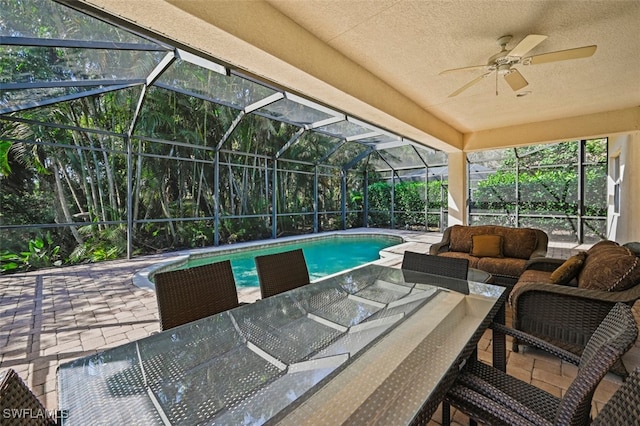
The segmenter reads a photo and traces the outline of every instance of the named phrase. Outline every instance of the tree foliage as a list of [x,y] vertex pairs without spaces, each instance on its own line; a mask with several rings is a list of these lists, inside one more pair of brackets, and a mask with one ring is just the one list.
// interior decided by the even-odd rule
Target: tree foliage
[[[568,234],[567,238],[575,239],[578,232],[577,216],[600,218],[585,223],[592,227],[586,232],[600,238],[603,231],[592,226],[598,220],[602,223],[607,214],[606,184],[607,174],[607,144],[605,139],[585,140],[583,161],[579,161],[579,141],[575,141],[549,145],[536,146],[513,150],[500,162],[485,161],[480,163],[493,170],[483,179],[477,181],[470,200],[471,215],[480,214],[495,216],[478,216],[476,223],[484,223],[504,216],[504,224],[515,225],[513,221],[517,206],[521,226],[531,225],[542,228],[552,235]],[[579,167],[582,167],[582,194],[578,193],[581,185]],[[546,216],[539,219],[531,219],[539,215]]]
[[[374,173],[364,145],[335,139],[322,132],[306,131],[298,138],[299,127],[269,117],[297,107],[284,103],[283,109],[247,115],[243,107],[268,97],[274,90],[234,76],[224,76],[177,59],[161,83],[147,88],[137,84],[121,89],[12,113],[0,119],[0,221],[4,225],[0,255],[0,268],[6,271],[119,258],[126,254],[130,231],[135,254],[213,245],[217,217],[219,242],[223,244],[271,237],[273,228],[277,235],[311,233],[317,214],[319,231],[364,225],[381,226],[393,226],[441,225],[439,212],[447,207],[446,181],[400,182],[393,188]],[[520,148],[491,163],[494,171],[474,189],[472,209],[508,213],[518,201],[522,212],[576,214],[577,173],[576,168],[577,143],[554,146]],[[0,83],[47,82],[38,91],[3,91],[1,101],[20,95],[34,101],[82,93],[87,87],[49,87],[51,81],[71,82],[148,76],[166,52],[144,50],[125,53],[117,50],[6,45],[0,56]],[[50,1],[0,0],[0,30],[15,37],[118,42],[134,45],[141,38]],[[588,141],[585,161],[595,163],[585,170],[585,214],[602,215],[606,204],[601,190],[606,183],[606,169],[599,160],[606,155],[606,143]],[[165,88],[173,83],[180,90],[184,81],[192,84],[194,96]],[[417,154],[412,146],[397,151],[396,162]],[[372,183],[367,189],[369,218],[364,218],[365,171]],[[363,158],[347,171],[343,168],[355,158]],[[346,224],[342,218],[342,202],[346,203]],[[145,94],[137,116],[138,100]],[[45,225],[17,228],[13,226]]]
[[[447,207],[446,189],[447,181],[432,180],[427,183],[410,181],[397,183],[393,188],[393,206],[395,226],[401,228],[416,225],[425,225],[425,215],[427,211],[434,212]],[[392,187],[388,182],[378,181],[368,186],[369,206],[369,221],[372,226],[391,226]],[[427,215],[427,227],[440,227],[439,215]],[[445,188],[443,196],[442,188]]]
[[[17,263],[31,241],[47,241],[45,228],[58,249],[55,262],[75,263],[121,258],[127,253],[127,216],[131,214],[133,242],[137,254],[212,245],[214,241],[214,216],[220,212],[219,234],[221,244],[270,238],[274,208],[277,213],[277,235],[308,233],[313,230],[313,212],[318,209],[320,230],[341,229],[341,173],[339,168],[324,167],[318,176],[318,206],[314,205],[315,170],[313,163],[301,164],[299,158],[314,158],[331,149],[335,141],[311,134],[287,149],[287,157],[277,161],[278,173],[274,175],[274,157],[291,138],[297,127],[252,115],[245,116],[223,142],[226,131],[240,112],[231,108],[156,87],[149,92],[130,141],[121,133],[133,119],[131,99],[139,98],[139,88],[88,97],[14,114],[18,121],[0,120],[3,171],[0,180],[3,223],[17,225],[40,224],[60,226],[6,232],[3,236],[4,257],[0,261],[3,270],[16,270],[31,267],[25,262]],[[362,168],[347,177],[349,204],[348,227],[362,225],[362,198],[353,195],[362,191]],[[336,164],[346,163],[352,154],[348,149],[335,155]],[[130,170],[127,160],[129,145],[133,155]],[[111,134],[91,129],[112,129]],[[216,147],[222,141],[218,154],[216,158]],[[127,194],[131,194],[130,213]],[[217,187],[219,204],[215,204]]]

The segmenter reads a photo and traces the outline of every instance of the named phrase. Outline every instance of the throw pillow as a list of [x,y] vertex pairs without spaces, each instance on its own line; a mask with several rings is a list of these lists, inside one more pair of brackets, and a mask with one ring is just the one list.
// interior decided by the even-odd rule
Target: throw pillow
[[614,247],[618,247],[619,245],[617,242],[609,240],[601,240],[593,245],[592,247],[587,250],[587,252],[589,255],[598,251],[609,248]]
[[579,287],[583,288],[607,291],[621,291],[639,284],[640,282],[640,259],[627,248],[620,246],[614,246],[600,250],[594,253],[589,253],[584,266],[580,272],[578,277]]
[[561,265],[557,269],[553,271],[550,277],[550,281],[555,284],[559,284],[564,285],[570,282],[573,278],[577,276],[583,265],[586,258],[587,254],[586,252],[581,252],[569,258]]
[[502,250],[502,236],[493,234],[486,234],[482,235],[474,235],[472,238],[472,246],[471,255],[477,257],[503,257]]

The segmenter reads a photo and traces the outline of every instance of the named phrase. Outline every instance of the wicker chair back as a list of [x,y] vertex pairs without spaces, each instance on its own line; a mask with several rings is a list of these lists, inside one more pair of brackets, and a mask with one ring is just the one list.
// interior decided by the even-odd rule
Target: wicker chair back
[[310,280],[307,265],[302,248],[288,251],[268,255],[256,256],[255,261],[260,284],[261,296],[263,299],[310,283]]
[[[486,424],[537,425],[589,425],[592,399],[597,386],[610,369],[630,347],[635,342],[638,331],[630,306],[619,302],[609,312],[588,343],[588,349],[580,359],[574,354],[528,334],[496,324],[494,327],[500,330],[564,360],[578,365],[578,373],[561,399],[542,389],[507,374],[480,361],[473,360],[466,365],[447,394],[446,403],[454,406],[474,419]],[[443,425],[449,425],[449,411],[447,406],[443,410]]]
[[[0,416],[2,416],[2,425],[11,426],[23,426],[32,425],[36,426],[47,425],[55,425],[56,421],[51,416],[38,399],[13,369],[9,369],[0,373]],[[14,410],[18,410],[23,415],[13,415]]]
[[600,411],[590,426],[604,426],[630,424],[640,424],[640,367],[631,372],[623,383]]
[[447,257],[441,256],[424,254],[410,251],[405,251],[402,264],[402,269],[438,275],[467,280],[468,267],[469,263],[468,259]]
[[230,260],[219,262],[181,270],[169,271],[156,274],[154,278],[161,328],[165,330],[231,309],[239,306],[236,286]]
[[578,374],[565,393],[556,416],[556,424],[588,424],[591,408],[591,401],[596,388],[600,381],[615,363],[630,347],[636,340],[638,332],[636,322],[630,307],[622,303],[618,303],[613,307],[589,340],[580,359]]

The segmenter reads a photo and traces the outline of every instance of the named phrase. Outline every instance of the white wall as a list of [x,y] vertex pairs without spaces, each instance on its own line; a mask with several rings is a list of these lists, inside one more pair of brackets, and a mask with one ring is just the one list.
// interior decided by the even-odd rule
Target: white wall
[[466,154],[462,152],[448,154],[448,222],[447,226],[452,226],[458,224],[467,224],[467,210],[466,206],[467,198],[467,171]]
[[[634,133],[609,137],[609,167],[610,173],[608,181],[608,205],[607,238],[622,243],[633,241],[640,241],[640,131]],[[620,159],[620,196],[621,204],[619,213],[614,213],[614,183],[612,176],[614,159],[618,155]]]

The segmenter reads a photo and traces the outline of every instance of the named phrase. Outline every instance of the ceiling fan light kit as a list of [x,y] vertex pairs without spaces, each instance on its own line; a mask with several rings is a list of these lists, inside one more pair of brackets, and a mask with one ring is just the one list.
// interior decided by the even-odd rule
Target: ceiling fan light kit
[[486,65],[477,65],[466,67],[450,69],[441,72],[440,75],[461,71],[480,70],[485,70],[484,74],[471,81],[449,95],[449,97],[454,97],[476,84],[492,73],[496,72],[496,95],[498,94],[497,79],[501,75],[515,93],[527,86],[528,82],[515,66],[519,64],[524,65],[534,65],[552,62],[590,57],[595,53],[597,46],[593,45],[530,56],[524,56],[548,37],[544,35],[531,34],[522,39],[513,49],[508,50],[506,46],[512,39],[512,35],[505,35],[496,40],[502,51],[491,56],[488,60]]

